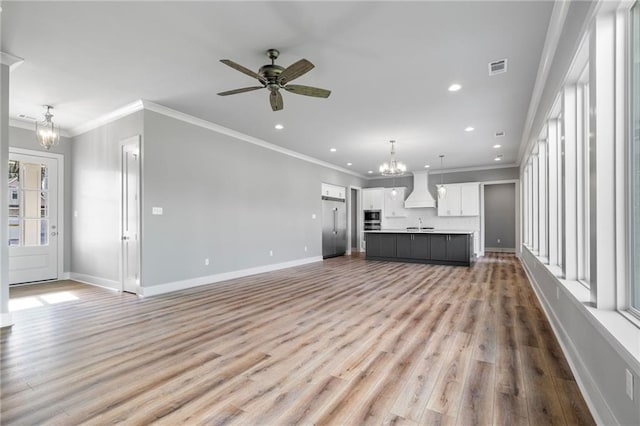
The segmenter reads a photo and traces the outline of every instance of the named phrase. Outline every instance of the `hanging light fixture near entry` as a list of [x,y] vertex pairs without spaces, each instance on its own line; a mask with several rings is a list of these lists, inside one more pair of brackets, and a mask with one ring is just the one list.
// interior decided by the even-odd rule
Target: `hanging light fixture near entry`
[[444,199],[446,196],[446,189],[443,183],[443,162],[444,154],[439,154],[441,166],[440,164],[440,170],[441,182],[437,189],[438,197],[440,199]]
[[59,141],[59,128],[53,123],[52,119],[53,115],[50,111],[53,107],[49,105],[43,105],[46,109],[44,116],[44,120],[40,122],[36,122],[36,134],[38,142],[42,147],[48,150],[53,146],[57,145]]

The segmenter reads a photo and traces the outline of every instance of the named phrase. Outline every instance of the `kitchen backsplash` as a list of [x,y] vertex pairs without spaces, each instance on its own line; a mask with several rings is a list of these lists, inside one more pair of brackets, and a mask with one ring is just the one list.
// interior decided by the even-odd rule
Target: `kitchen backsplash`
[[431,208],[425,208],[423,209],[407,209],[407,217],[397,218],[391,218],[383,217],[381,225],[383,229],[401,229],[413,226],[418,226],[418,219],[422,218],[422,225],[426,227],[431,226],[438,229],[457,230],[467,230],[480,231],[480,216],[462,217],[439,217],[437,214],[437,209]]

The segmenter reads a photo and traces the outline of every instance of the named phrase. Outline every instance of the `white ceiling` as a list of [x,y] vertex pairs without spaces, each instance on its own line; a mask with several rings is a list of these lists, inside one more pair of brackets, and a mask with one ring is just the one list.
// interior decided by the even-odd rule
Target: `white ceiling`
[[[438,154],[445,154],[445,168],[496,166],[494,143],[502,144],[503,163],[515,163],[553,3],[548,1],[393,2],[4,2],[2,6],[1,50],[26,60],[11,74],[10,117],[22,114],[42,118],[42,104],[54,104],[54,119],[63,129],[78,126],[139,99],[146,99],[342,167],[351,161],[353,170],[364,175],[388,158],[390,138],[397,140],[397,156],[412,170],[422,170],[426,163],[438,169]],[[294,83],[331,89],[330,99],[317,99],[284,92],[284,111],[271,112],[267,89],[225,97],[216,96],[216,92],[255,85],[256,81],[220,63],[219,59],[230,59],[254,70],[268,62],[264,50],[274,47],[282,52],[277,63],[285,67],[304,57],[317,66]],[[487,62],[508,57],[508,73],[488,77]],[[454,81],[464,86],[457,94],[446,91]],[[506,136],[498,141],[493,132],[505,130]],[[286,129],[276,132],[274,124],[282,123]],[[466,126],[474,126],[474,132],[464,132]]]

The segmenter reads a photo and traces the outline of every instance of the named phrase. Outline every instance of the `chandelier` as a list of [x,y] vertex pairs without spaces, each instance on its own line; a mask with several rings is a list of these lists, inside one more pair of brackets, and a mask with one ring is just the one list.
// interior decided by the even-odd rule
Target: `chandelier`
[[389,162],[383,163],[379,168],[379,172],[384,176],[399,176],[403,175],[406,171],[406,165],[403,163],[396,160],[395,155],[395,141],[391,139],[391,153]]
[[57,145],[59,141],[59,128],[54,124],[52,120],[53,114],[50,113],[50,111],[53,107],[45,104],[46,110],[44,116],[44,120],[40,122],[36,122],[36,133],[37,139],[40,145],[44,148],[48,150],[53,146]]

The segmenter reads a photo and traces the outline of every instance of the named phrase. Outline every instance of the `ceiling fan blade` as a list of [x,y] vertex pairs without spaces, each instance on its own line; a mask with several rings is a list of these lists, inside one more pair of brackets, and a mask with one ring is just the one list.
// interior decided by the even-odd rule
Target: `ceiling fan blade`
[[251,87],[248,87],[232,90],[227,91],[218,93],[218,95],[223,96],[231,95],[241,93],[252,91],[264,88],[264,86],[255,86]]
[[219,61],[223,63],[226,65],[254,78],[255,78],[264,83],[266,83],[266,79],[264,77],[257,73],[228,59],[223,59]]
[[293,80],[301,76],[309,71],[314,68],[314,65],[306,59],[302,59],[297,62],[291,65],[283,71],[280,75],[278,80],[280,84],[284,85],[288,82]]
[[271,106],[273,111],[278,111],[283,109],[283,100],[282,96],[278,90],[276,90],[271,92],[270,96],[270,100]]
[[288,85],[283,87],[286,90],[292,93],[302,95],[316,97],[324,98],[328,98],[332,91],[320,88],[301,85]]

